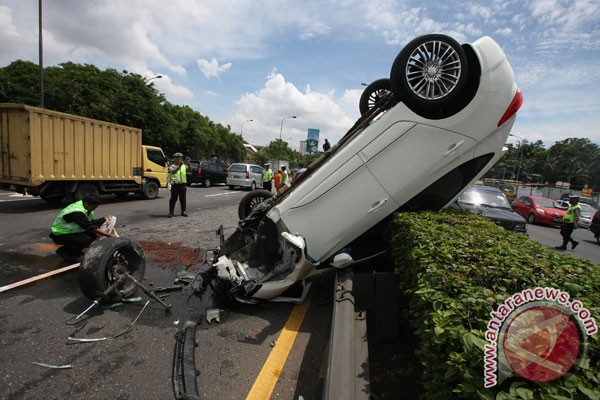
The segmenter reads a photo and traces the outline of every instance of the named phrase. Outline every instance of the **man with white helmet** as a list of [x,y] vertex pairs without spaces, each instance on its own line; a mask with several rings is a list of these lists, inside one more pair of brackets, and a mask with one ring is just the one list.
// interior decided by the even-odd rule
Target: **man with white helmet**
[[169,167],[169,171],[171,178],[171,197],[169,201],[169,212],[168,217],[171,218],[174,216],[174,210],[178,199],[179,199],[181,208],[181,215],[187,218],[186,207],[187,173],[187,168],[183,159],[183,154],[178,152],[173,155],[173,164]]

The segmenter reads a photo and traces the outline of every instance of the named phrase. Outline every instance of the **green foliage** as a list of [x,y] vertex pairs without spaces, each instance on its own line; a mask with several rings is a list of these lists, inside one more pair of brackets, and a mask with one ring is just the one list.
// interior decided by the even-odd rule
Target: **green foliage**
[[[44,69],[44,106],[49,109],[139,128],[143,129],[143,138],[144,144],[162,147],[167,156],[177,151],[198,159],[214,157],[229,161],[242,161],[245,157],[245,152],[241,138],[222,125],[216,124],[206,117],[186,106],[176,106],[166,101],[165,97],[154,89],[153,83],[146,81],[142,76],[124,71],[120,73],[112,68],[103,71],[92,65],[84,65],[69,62]],[[31,62],[16,61],[0,70],[0,102],[21,103],[36,106],[40,105],[39,84],[39,67]]]
[[600,188],[600,147],[586,138],[569,138],[558,142],[546,150],[541,140],[531,143],[525,140],[519,141],[518,145],[508,144],[508,150],[493,168],[486,174],[485,178],[508,179],[516,179],[528,182],[543,183],[547,182],[554,183],[558,181],[569,182],[576,187],[582,187],[586,185],[593,188]]
[[600,270],[588,261],[557,253],[523,235],[506,231],[480,216],[453,210],[444,212],[398,213],[388,229],[388,235],[403,297],[404,311],[421,343],[416,352],[424,367],[425,398],[430,399],[598,399],[600,394],[600,341],[597,334],[588,337],[587,355],[577,373],[546,383],[534,383],[514,375],[492,389],[484,389],[484,336],[491,313],[510,296],[527,288],[550,287],[568,291],[572,299],[580,300],[596,319],[600,318]]

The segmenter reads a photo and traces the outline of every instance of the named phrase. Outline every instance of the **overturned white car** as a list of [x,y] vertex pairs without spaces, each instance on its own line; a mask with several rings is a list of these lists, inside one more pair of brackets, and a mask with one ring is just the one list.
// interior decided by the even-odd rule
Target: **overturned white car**
[[251,191],[240,203],[240,222],[236,232],[222,243],[209,261],[208,270],[228,295],[240,301],[251,302],[258,300],[302,300],[310,278],[331,266],[344,266],[372,256],[382,249],[370,246],[369,237],[377,237],[392,214],[397,211],[439,210],[455,199],[463,189],[483,175],[498,160],[522,102],[522,96],[515,83],[512,69],[503,51],[493,39],[484,36],[473,43],[461,45],[446,35],[432,34],[419,37],[407,44],[394,61],[389,78],[377,80],[365,90],[360,102],[363,115],[341,140],[306,170],[290,187],[274,196],[266,191]]
[[407,44],[394,61],[389,79],[376,80],[373,87],[367,87],[361,100],[363,115],[338,144],[311,165],[290,187],[274,196],[266,191],[251,191],[240,203],[240,223],[235,233],[221,244],[210,262],[218,280],[226,286],[229,295],[241,301],[259,299],[280,300],[303,299],[307,280],[327,267],[344,265],[371,255],[364,243],[370,243],[367,237],[382,229],[387,219],[396,211],[440,210],[497,162],[523,100],[515,82],[512,69],[503,51],[493,39],[484,37],[470,44],[460,44],[446,35],[432,34],[419,37]]

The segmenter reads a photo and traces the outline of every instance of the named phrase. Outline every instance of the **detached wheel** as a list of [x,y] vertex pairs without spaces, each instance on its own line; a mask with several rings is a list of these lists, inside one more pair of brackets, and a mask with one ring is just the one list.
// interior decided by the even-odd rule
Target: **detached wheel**
[[251,191],[242,198],[238,207],[238,215],[241,220],[245,219],[252,211],[257,205],[274,196],[274,194],[266,190],[260,189]]
[[390,79],[384,78],[375,81],[368,85],[365,89],[361,95],[359,103],[359,108],[361,115],[365,114],[370,110],[374,108],[380,100],[392,92],[391,83]]
[[143,250],[138,243],[130,239],[118,237],[116,238],[105,238],[95,241],[89,248],[84,256],[80,266],[78,278],[81,291],[89,300],[95,300],[102,297],[101,302],[106,303],[112,303],[131,296],[135,293],[137,286],[125,277],[107,296],[101,296],[108,288],[122,277],[124,270],[141,282],[145,271],[145,262]]
[[446,118],[457,112],[453,104],[462,94],[468,78],[467,58],[464,50],[458,42],[449,36],[438,34],[431,34],[418,37],[407,44],[398,55],[393,64],[390,76],[392,90],[400,101],[404,102],[413,112],[425,118],[436,119]]
[[76,201],[83,200],[86,196],[91,195],[99,195],[99,193],[98,188],[93,184],[89,183],[85,183],[78,186],[74,194],[74,200]]
[[159,189],[158,184],[154,181],[149,181],[143,186],[142,193],[143,198],[148,200],[155,199],[158,195]]

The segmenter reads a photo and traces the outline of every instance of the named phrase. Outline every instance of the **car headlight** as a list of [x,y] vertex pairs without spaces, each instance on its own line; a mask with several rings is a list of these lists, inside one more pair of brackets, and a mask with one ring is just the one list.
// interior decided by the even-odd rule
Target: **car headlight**
[[540,208],[536,209],[536,212],[539,214],[545,214],[545,211],[542,209],[538,209]]

